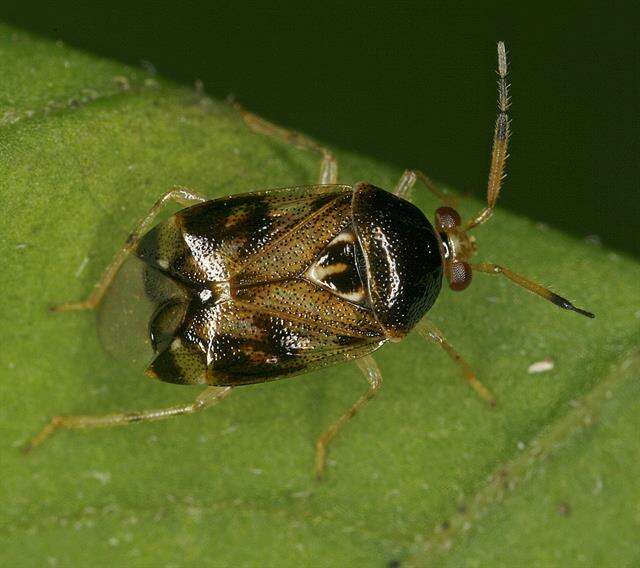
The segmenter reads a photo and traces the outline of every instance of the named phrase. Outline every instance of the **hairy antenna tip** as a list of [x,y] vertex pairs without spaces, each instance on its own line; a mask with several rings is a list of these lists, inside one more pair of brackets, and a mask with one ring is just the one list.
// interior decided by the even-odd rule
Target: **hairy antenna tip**
[[497,45],[498,57],[498,66],[499,74],[504,77],[507,72],[507,66],[506,49],[505,45],[503,41],[499,41]]

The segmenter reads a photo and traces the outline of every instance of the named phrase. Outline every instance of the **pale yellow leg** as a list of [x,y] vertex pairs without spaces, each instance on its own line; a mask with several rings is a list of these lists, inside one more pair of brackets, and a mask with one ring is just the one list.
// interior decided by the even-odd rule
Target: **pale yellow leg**
[[208,387],[191,403],[183,404],[160,409],[129,413],[119,413],[95,416],[56,416],[28,443],[24,446],[23,451],[27,453],[41,444],[59,429],[81,429],[120,426],[136,422],[160,420],[175,416],[194,413],[211,406],[224,399],[230,394],[232,387]]
[[322,157],[319,179],[319,184],[336,184],[338,180],[338,162],[330,151],[309,138],[297,132],[272,123],[261,117],[248,111],[237,102],[233,101],[231,103],[241,116],[248,127],[254,131],[267,136],[278,139],[301,149],[313,151],[320,154]]
[[128,255],[133,249],[141,236],[148,230],[159,211],[171,200],[185,206],[192,205],[206,201],[207,198],[185,188],[178,187],[167,192],[156,202],[130,235],[123,247],[119,250],[103,273],[100,279],[95,285],[90,295],[84,301],[67,303],[56,306],[50,309],[56,312],[79,310],[95,309],[99,304],[114,278],[120,267]]
[[370,387],[367,392],[360,397],[338,420],[329,426],[322,436],[320,436],[316,443],[315,469],[317,478],[322,479],[325,470],[326,464],[327,449],[329,444],[333,440],[340,430],[360,409],[364,407],[369,400],[375,396],[381,386],[382,378],[378,367],[372,356],[368,355],[355,361],[367,380]]
[[406,200],[411,201],[411,194],[416,182],[419,181],[437,198],[445,205],[455,208],[457,204],[455,199],[448,196],[438,189],[435,183],[425,174],[418,170],[406,170],[398,182],[394,190],[393,194]]
[[460,355],[446,339],[440,330],[432,323],[425,318],[423,318],[416,327],[417,330],[424,339],[428,341],[433,342],[441,346],[447,353],[460,367],[466,379],[472,388],[478,393],[480,397],[487,401],[491,406],[495,406],[496,402],[494,397],[486,387],[478,380],[476,375],[464,358]]

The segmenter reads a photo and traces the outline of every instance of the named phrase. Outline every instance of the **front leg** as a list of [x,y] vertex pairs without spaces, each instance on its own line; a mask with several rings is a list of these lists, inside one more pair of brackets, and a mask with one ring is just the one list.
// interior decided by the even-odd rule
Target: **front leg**
[[454,362],[458,364],[470,386],[477,392],[477,394],[492,406],[495,406],[496,402],[494,397],[488,389],[480,382],[475,373],[467,362],[455,349],[447,340],[438,327],[424,317],[416,326],[416,330],[425,340],[436,343],[442,347]]
[[455,207],[457,204],[455,199],[448,196],[437,188],[435,183],[425,174],[419,170],[406,170],[396,185],[393,194],[408,201],[411,201],[411,194],[416,182],[419,181],[437,198],[446,206]]

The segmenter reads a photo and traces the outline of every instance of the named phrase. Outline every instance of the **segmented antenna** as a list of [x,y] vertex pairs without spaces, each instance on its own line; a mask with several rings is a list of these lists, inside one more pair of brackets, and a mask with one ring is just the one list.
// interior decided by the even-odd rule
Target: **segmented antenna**
[[508,111],[510,105],[509,86],[506,79],[508,71],[505,43],[501,41],[497,45],[498,57],[498,105],[499,113],[495,125],[491,161],[489,172],[487,190],[487,206],[473,219],[465,225],[467,230],[486,222],[492,215],[498,198],[503,180],[506,176],[505,169],[508,156],[508,143],[510,135],[510,123]]

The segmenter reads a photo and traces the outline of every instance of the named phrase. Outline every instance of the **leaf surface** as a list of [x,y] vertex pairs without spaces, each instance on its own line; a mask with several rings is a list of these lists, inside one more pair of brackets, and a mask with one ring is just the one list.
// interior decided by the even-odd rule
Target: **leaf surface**
[[[500,401],[493,411],[474,395],[446,355],[414,334],[401,343],[385,346],[376,356],[385,380],[381,394],[339,435],[331,449],[327,480],[319,485],[312,476],[314,440],[367,386],[353,365],[342,365],[288,380],[240,388],[219,406],[195,416],[110,430],[60,433],[26,458],[17,449],[54,414],[94,414],[161,407],[191,400],[196,390],[149,380],[110,360],[99,345],[93,313],[51,314],[49,306],[85,297],[129,231],[160,194],[177,183],[214,197],[247,191],[315,182],[319,165],[316,157],[247,131],[229,106],[135,70],[0,26],[0,184],[3,269],[0,273],[0,355],[3,533],[1,565],[185,566],[202,565],[433,566],[589,565],[622,566],[639,562],[640,502],[639,389],[640,267],[623,255],[577,241],[533,221],[499,211],[489,225],[478,229],[479,259],[502,263],[546,284],[597,314],[595,321],[564,312],[499,278],[479,274],[464,295],[444,291],[430,315]],[[390,189],[403,170],[337,149],[342,183],[366,180]],[[438,206],[426,191],[416,191],[416,203],[426,212]],[[530,364],[549,358],[554,369],[540,374],[529,373]],[[466,200],[461,209],[469,216],[482,204]]]

